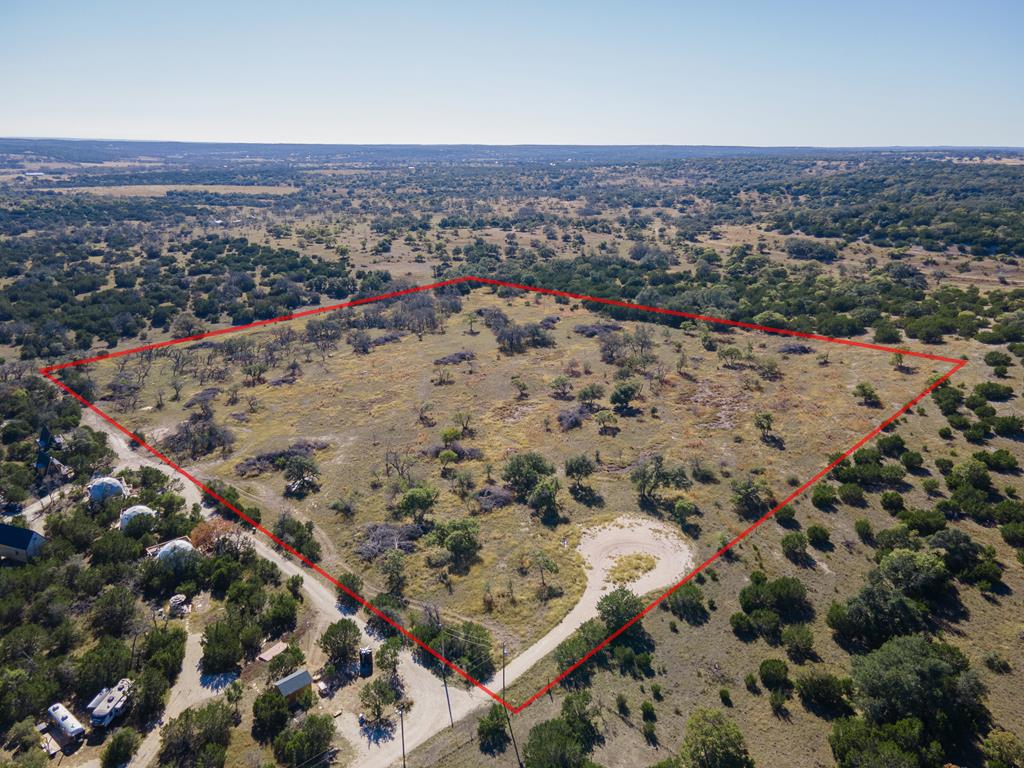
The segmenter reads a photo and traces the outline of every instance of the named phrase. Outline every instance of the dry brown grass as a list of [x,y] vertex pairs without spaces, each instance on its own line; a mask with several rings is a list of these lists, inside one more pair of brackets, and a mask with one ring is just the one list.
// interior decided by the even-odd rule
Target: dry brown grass
[[656,560],[654,556],[644,553],[635,553],[627,555],[622,555],[618,557],[606,577],[609,582],[616,585],[626,585],[655,568]]
[[[643,621],[656,643],[656,677],[638,681],[610,670],[596,673],[591,690],[600,708],[605,743],[594,752],[594,761],[608,768],[628,768],[653,764],[676,753],[687,715],[697,707],[721,708],[740,728],[757,765],[799,768],[835,763],[827,739],[832,724],[811,714],[794,697],[784,718],[773,716],[765,690],[753,694],[744,688],[744,678],[765,658],[786,658],[784,651],[762,642],[742,643],[730,630],[728,616],[739,609],[737,594],[757,568],[772,577],[795,575],[807,585],[816,616],[811,624],[818,660],[797,664],[787,659],[791,678],[808,668],[821,667],[841,676],[849,675],[851,656],[834,642],[824,619],[830,603],[856,594],[873,564],[874,551],[857,540],[853,520],[866,517],[876,531],[894,525],[894,518],[878,505],[878,494],[871,493],[866,508],[840,506],[830,513],[815,509],[805,497],[793,502],[801,526],[817,523],[829,528],[835,550],[814,554],[817,563],[810,568],[796,566],[781,555],[780,540],[786,529],[771,521],[735,549],[740,559],[717,563],[700,589],[715,607],[707,624],[694,627],[676,619],[662,611],[654,611]],[[952,524],[982,543],[994,547],[1004,568],[1005,592],[988,596],[967,585],[957,588],[964,607],[964,620],[943,626],[940,638],[962,649],[989,688],[987,703],[996,726],[1019,734],[1024,728],[1024,712],[1019,705],[1019,677],[1024,665],[1024,569],[995,529],[962,520]],[[947,456],[960,461],[978,449],[957,436],[951,441],[940,440],[936,431],[947,423],[929,398],[898,422],[898,429],[910,448],[925,454],[925,474],[908,478],[910,486],[902,492],[909,507],[929,507],[937,501],[921,489],[921,476],[937,477],[934,459]],[[491,757],[480,752],[475,741],[475,719],[469,718],[453,730],[441,733],[414,753],[410,767],[478,768],[505,765],[509,755]],[[968,357],[969,363],[953,380],[968,389],[991,376],[981,359],[989,348],[972,342],[952,341],[939,348],[944,355]],[[532,725],[558,715],[564,691],[557,688],[553,695],[544,697],[512,719],[521,748]],[[508,699],[518,703],[548,682],[558,671],[549,659],[511,686]],[[639,706],[646,698],[654,701],[659,747],[646,743],[640,732]],[[994,650],[1010,662],[1011,674],[998,675],[984,667],[984,657]],[[1021,457],[1019,443],[994,438],[986,449],[1005,448]],[[633,712],[624,719],[616,711],[615,697],[623,692]],[[1021,489],[1019,476],[1003,476],[997,482]],[[733,706],[723,706],[718,690],[728,688]],[[655,701],[651,693],[654,682],[663,689],[664,702]],[[1016,410],[1012,403],[1002,412]]]
[[[482,620],[513,648],[526,646],[561,619],[582,592],[585,579],[575,545],[582,528],[637,510],[637,499],[628,479],[632,466],[652,453],[663,453],[669,462],[687,465],[697,456],[719,479],[685,492],[703,511],[697,557],[715,550],[719,534],[735,535],[745,524],[730,511],[729,479],[750,470],[758,471],[779,498],[823,465],[830,453],[845,447],[922,388],[926,380],[946,366],[917,362],[910,372],[895,372],[881,353],[828,345],[829,365],[820,366],[814,354],[781,357],[777,350],[787,340],[765,334],[716,334],[719,343],[781,358],[781,379],[764,381],[749,370],[724,368],[713,353],[701,349],[696,333],[655,326],[656,352],[667,369],[662,383],[647,382],[637,415],[620,418],[617,436],[600,435],[593,421],[567,433],[559,432],[556,415],[569,404],[551,397],[548,385],[574,359],[580,372],[574,386],[597,381],[610,390],[615,384],[613,367],[601,362],[597,341],[572,333],[574,324],[607,320],[580,309],[529,296],[506,302],[478,291],[471,296],[463,314],[483,305],[499,306],[518,322],[530,322],[551,314],[562,318],[555,328],[556,346],[510,357],[498,353],[492,334],[481,326],[470,336],[461,316],[449,319],[447,332],[386,345],[363,357],[345,347],[323,361],[303,362],[304,373],[295,385],[243,387],[241,394],[257,396],[259,409],[238,423],[229,414],[246,412],[244,401],[228,407],[222,394],[214,410],[238,435],[237,447],[229,458],[210,457],[190,467],[203,479],[219,478],[237,487],[248,501],[261,505],[267,523],[286,510],[317,524],[328,570],[359,569],[373,592],[384,583],[379,571],[362,563],[352,551],[365,522],[392,520],[383,456],[389,448],[408,456],[416,474],[442,490],[435,512],[441,520],[475,513],[472,505],[456,497],[436,462],[422,454],[459,411],[471,414],[473,431],[463,444],[483,450],[483,460],[463,462],[480,485],[489,471],[496,478],[509,454],[536,449],[560,468],[568,456],[583,452],[598,459],[599,470],[589,483],[603,500],[602,506],[585,506],[563,490],[562,502],[569,524],[545,527],[520,504],[480,516],[482,549],[477,563],[445,584],[426,562],[429,546],[410,556],[408,595],[415,604],[436,603],[451,615]],[[302,437],[327,441],[330,447],[316,455],[323,472],[323,491],[299,502],[282,498],[284,482],[279,472],[245,480],[233,469],[241,458],[284,447]],[[159,357],[148,378],[139,412],[113,415],[157,441],[187,415],[181,404],[201,387],[190,382],[179,403],[169,402],[168,364]],[[534,595],[540,580],[530,564],[539,549],[556,561],[562,595],[541,604]],[[453,367],[454,383],[436,387],[433,360],[463,348],[477,353],[475,362]],[[757,411],[773,412],[784,449],[764,444],[751,421]],[[882,396],[884,408],[864,408],[850,392],[859,381],[872,381]],[[331,502],[356,493],[356,515],[348,520],[329,509]],[[529,384],[529,398],[518,401],[509,380],[516,375]],[[683,377],[672,370],[680,347],[690,361]],[[417,419],[417,407],[432,403],[430,428]],[[117,366],[108,362],[94,367],[97,380],[111,376]],[[165,409],[156,410],[157,390],[164,390]],[[485,593],[494,607],[485,613]]]

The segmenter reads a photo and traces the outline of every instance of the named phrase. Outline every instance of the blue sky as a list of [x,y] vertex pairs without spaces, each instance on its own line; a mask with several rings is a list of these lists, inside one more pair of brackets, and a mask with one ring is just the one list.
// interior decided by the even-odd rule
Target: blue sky
[[0,135],[239,141],[359,143],[506,143],[824,145],[1024,145],[1024,54],[1020,43],[1024,3],[1010,0],[813,2],[645,1],[408,2],[157,0],[139,2],[0,0]]

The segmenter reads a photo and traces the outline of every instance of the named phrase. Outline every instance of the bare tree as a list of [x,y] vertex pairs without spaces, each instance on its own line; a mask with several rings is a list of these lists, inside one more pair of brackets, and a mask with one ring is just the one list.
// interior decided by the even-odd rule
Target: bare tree
[[407,451],[400,451],[389,446],[385,451],[384,460],[385,474],[388,478],[394,474],[404,481],[408,483],[412,481],[411,471],[415,462],[411,454]]

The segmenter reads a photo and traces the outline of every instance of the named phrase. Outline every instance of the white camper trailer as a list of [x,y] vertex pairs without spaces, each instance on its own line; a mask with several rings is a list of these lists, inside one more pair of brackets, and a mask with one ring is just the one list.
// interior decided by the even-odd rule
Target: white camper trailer
[[85,735],[85,729],[82,725],[63,704],[58,702],[52,705],[48,708],[48,714],[51,720],[59,731],[63,738],[75,740],[81,740]]

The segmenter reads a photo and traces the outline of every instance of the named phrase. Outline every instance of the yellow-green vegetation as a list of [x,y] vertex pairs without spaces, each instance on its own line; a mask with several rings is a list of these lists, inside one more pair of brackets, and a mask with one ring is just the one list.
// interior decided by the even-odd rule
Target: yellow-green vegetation
[[[134,461],[106,456],[102,434],[79,430],[77,408],[30,371],[43,365],[470,274],[931,352],[969,362],[949,386],[926,398],[732,551],[696,576],[559,686],[513,717],[458,717],[467,692],[453,691],[456,727],[446,728],[439,681],[407,659],[393,685],[416,700],[403,725],[412,750],[435,714],[434,739],[409,755],[409,765],[481,768],[513,762],[510,721],[526,764],[544,763],[537,750],[576,738],[582,758],[608,768],[691,762],[704,733],[742,739],[759,766],[1011,764],[1024,723],[1016,681],[1023,666],[1024,514],[1020,476],[1022,317],[1020,158],[986,151],[752,153],[646,161],[636,149],[587,149],[598,162],[565,163],[561,148],[494,148],[492,166],[478,163],[478,150],[404,150],[399,162],[382,148],[283,158],[270,146],[192,166],[174,147],[58,144],[63,159],[47,156],[53,145],[3,141],[4,275],[0,279],[4,510],[43,494],[36,468],[41,427],[67,441],[51,452],[82,481]],[[489,638],[509,651],[509,702],[528,699],[646,603],[637,593],[702,561],[948,367],[918,358],[691,323],[675,327],[518,292],[450,289],[65,371],[69,383],[208,482],[216,482],[280,536],[429,639],[443,621],[456,661],[475,674]],[[254,732],[254,699],[289,664],[320,671],[329,660],[319,641],[336,615],[315,574],[277,584],[263,560],[246,559],[242,576],[224,552],[203,569],[168,581],[139,548],[186,532],[208,553],[215,533],[189,511],[167,514],[154,486],[130,474],[139,500],[162,508],[158,530],[114,531],[117,508],[86,508],[76,487],[22,517],[50,539],[41,562],[4,568],[6,683],[0,690],[0,727],[30,746],[46,705],[61,698],[79,714],[104,675],[135,674],[156,686],[146,648],[163,632],[193,631],[167,715],[194,685],[192,655],[234,663],[236,638],[254,653],[271,629],[303,652],[241,667],[239,722],[224,757],[229,768],[266,764],[283,753]],[[355,719],[389,674],[379,662],[376,678],[348,685],[313,706],[336,719],[345,741],[339,765],[386,763]],[[128,603],[163,604],[177,588],[195,596],[189,620],[135,634]],[[162,701],[148,694],[135,705],[130,727],[147,725]],[[95,761],[104,745],[92,740],[68,758],[74,767]],[[569,623],[598,616],[556,646]]]
[[617,557],[613,566],[608,572],[607,581],[620,586],[628,584],[654,568],[657,562],[654,556],[644,553],[636,553]]
[[[454,617],[479,619],[516,645],[526,645],[561,618],[581,595],[586,578],[575,546],[581,529],[631,511],[670,516],[678,499],[696,506],[684,529],[708,553],[745,524],[730,508],[731,482],[751,477],[780,499],[794,480],[811,476],[835,449],[849,444],[945,368],[919,361],[897,372],[874,352],[810,344],[791,354],[785,338],[707,327],[678,329],[638,322],[618,323],[619,347],[612,353],[575,328],[609,322],[607,317],[531,294],[504,299],[478,289],[432,332],[411,333],[358,354],[358,338],[320,346],[306,341],[308,322],[297,321],[269,329],[91,366],[103,407],[159,445],[207,408],[214,423],[235,435],[230,449],[179,456],[202,480],[218,480],[237,488],[244,504],[259,506],[269,527],[284,514],[314,523],[325,566],[333,572],[359,571],[370,595],[390,586],[383,559],[360,557],[368,525],[415,521],[401,506],[409,487],[422,486],[429,491],[429,516],[440,526],[462,520],[474,528],[480,547],[465,563],[455,564],[437,536],[424,536],[404,559],[402,591],[413,607],[433,603]],[[583,454],[593,465],[593,474],[559,480],[556,520],[545,523],[522,502],[483,511],[477,492],[488,486],[501,486],[504,466],[512,455],[535,451],[561,476],[566,461]],[[286,449],[302,439],[313,443],[319,491],[286,498],[287,470],[239,471],[241,462]],[[504,353],[479,311],[499,310],[522,326],[549,318],[551,345]],[[640,493],[630,479],[654,457],[686,474],[685,488],[656,487]],[[144,383],[131,405],[112,397],[111,381],[141,376]],[[274,351],[272,366],[240,363],[239,347]],[[865,379],[878,391],[882,408],[866,408],[852,392]],[[580,406],[581,396],[589,403],[578,427],[562,430],[559,416]],[[775,414],[770,439],[754,421],[758,413]],[[624,405],[612,402],[624,384],[633,400]],[[434,362],[461,351],[471,359],[443,364]]]

